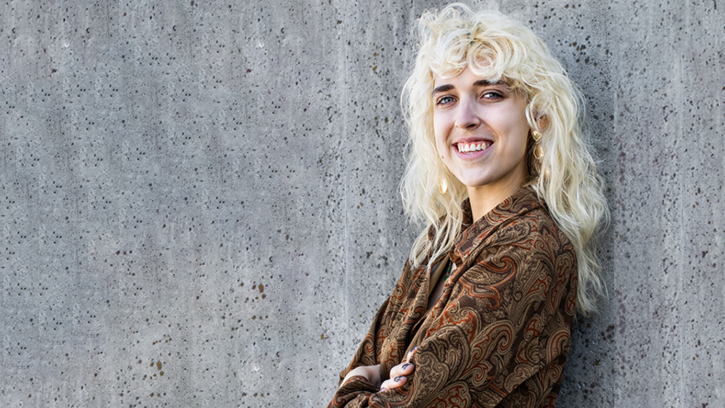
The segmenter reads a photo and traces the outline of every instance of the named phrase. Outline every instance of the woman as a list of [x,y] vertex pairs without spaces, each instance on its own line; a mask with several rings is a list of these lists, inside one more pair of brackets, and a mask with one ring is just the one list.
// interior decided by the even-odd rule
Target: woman
[[420,19],[420,46],[413,73],[405,86],[412,151],[402,186],[404,203],[410,216],[428,226],[415,241],[402,275],[390,297],[383,303],[349,367],[341,372],[341,384],[329,406],[462,407],[553,407],[558,395],[576,310],[585,315],[594,310],[596,297],[603,289],[596,272],[595,242],[609,215],[593,159],[588,152],[581,127],[582,101],[560,64],[552,56],[543,42],[522,24],[495,12],[472,13],[467,7],[459,4],[446,7],[439,13],[426,12]]

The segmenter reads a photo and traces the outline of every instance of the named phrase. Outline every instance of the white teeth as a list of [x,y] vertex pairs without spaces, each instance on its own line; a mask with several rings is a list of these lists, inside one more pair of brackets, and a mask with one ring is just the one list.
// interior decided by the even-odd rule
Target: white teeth
[[488,143],[484,142],[480,142],[476,143],[472,143],[468,144],[466,143],[462,143],[458,144],[458,148],[460,152],[472,152],[476,151],[485,150],[489,145]]

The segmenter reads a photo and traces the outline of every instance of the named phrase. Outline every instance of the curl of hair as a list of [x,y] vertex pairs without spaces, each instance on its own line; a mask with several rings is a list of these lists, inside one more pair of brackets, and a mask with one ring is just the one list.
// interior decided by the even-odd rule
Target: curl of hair
[[[414,243],[409,260],[417,267],[427,261],[428,265],[441,255],[448,252],[461,231],[463,214],[461,204],[467,196],[467,189],[447,168],[437,153],[434,134],[432,93],[435,76],[454,77],[468,67],[476,74],[494,81],[502,79],[527,99],[526,117],[530,127],[543,135],[539,143],[545,155],[539,160],[532,155],[533,143],[530,139],[527,160],[529,176],[527,182],[546,203],[549,213],[573,244],[577,256],[578,270],[577,310],[585,316],[596,310],[596,299],[606,291],[598,274],[596,251],[597,241],[608,224],[609,212],[603,193],[603,183],[588,149],[584,129],[583,98],[561,65],[551,54],[547,46],[526,26],[498,12],[486,11],[474,13],[464,4],[451,4],[439,12],[428,11],[418,20],[419,46],[413,72],[405,84],[402,97],[403,109],[408,126],[410,151],[406,171],[401,184],[401,191],[405,208],[412,221],[425,227]],[[442,179],[448,183],[448,192],[444,195],[438,187]],[[434,232],[432,241],[428,235],[429,229]]]

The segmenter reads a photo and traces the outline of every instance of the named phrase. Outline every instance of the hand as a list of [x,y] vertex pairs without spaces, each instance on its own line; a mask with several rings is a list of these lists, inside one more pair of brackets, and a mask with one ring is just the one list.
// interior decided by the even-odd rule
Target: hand
[[407,377],[414,372],[414,365],[410,363],[410,359],[417,350],[417,347],[408,353],[406,360],[402,363],[393,367],[390,372],[390,378],[381,384],[381,391],[391,390],[403,386],[407,381]]
[[346,383],[351,377],[356,376],[362,376],[366,378],[368,382],[375,386],[375,387],[379,387],[381,379],[380,378],[380,365],[373,366],[361,366],[357,367],[349,372],[339,386],[341,386]]

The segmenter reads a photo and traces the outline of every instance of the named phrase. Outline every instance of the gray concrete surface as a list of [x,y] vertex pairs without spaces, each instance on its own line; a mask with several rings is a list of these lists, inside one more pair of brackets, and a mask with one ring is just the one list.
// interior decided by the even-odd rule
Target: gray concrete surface
[[[0,407],[204,407],[323,406],[331,396],[337,379],[400,271],[415,232],[404,218],[397,188],[403,167],[404,133],[399,106],[399,90],[411,66],[410,27],[416,16],[440,1],[173,1],[12,1],[0,5],[0,273],[3,281],[0,296]],[[613,221],[601,251],[609,296],[597,316],[579,321],[558,407],[725,407],[725,300],[725,202],[722,186],[725,170],[723,139],[725,5],[715,1],[557,1],[513,0],[472,3],[508,12],[527,22],[545,39],[587,95],[596,152],[607,183]]]

